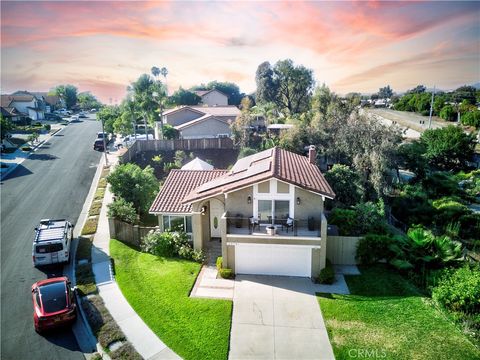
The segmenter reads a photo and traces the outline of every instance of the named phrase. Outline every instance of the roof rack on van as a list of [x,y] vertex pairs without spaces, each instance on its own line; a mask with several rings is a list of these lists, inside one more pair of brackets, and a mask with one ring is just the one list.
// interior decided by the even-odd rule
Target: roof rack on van
[[34,242],[41,242],[46,241],[59,240],[63,239],[68,227],[68,222],[64,219],[41,219],[40,222],[40,226],[35,229],[36,231],[35,238]]

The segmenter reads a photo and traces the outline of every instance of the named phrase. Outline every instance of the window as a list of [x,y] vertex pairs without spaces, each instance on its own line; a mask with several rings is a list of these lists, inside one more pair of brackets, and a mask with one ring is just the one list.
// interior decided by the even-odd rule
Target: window
[[261,193],[269,193],[270,191],[270,182],[268,181],[261,183],[258,184],[258,192]]
[[289,192],[290,187],[289,184],[279,181],[277,181],[277,193],[281,193],[288,194]]
[[168,230],[169,229],[173,231],[177,230],[179,231],[183,231],[187,233],[191,233],[192,231],[192,221],[191,216],[175,215],[163,215],[163,224],[164,230]]
[[63,246],[62,243],[53,243],[55,244],[37,245],[36,248],[36,253],[40,253],[38,254],[45,253],[49,253],[61,251],[63,250]]
[[274,220],[285,219],[290,216],[290,200],[258,200],[258,216],[261,222],[264,223],[268,222],[274,223]]

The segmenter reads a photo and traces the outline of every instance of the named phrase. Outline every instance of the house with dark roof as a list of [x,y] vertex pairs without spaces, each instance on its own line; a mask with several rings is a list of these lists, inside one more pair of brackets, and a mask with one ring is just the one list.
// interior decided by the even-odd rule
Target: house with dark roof
[[6,107],[15,108],[18,113],[30,118],[35,121],[44,119],[44,113],[43,102],[34,95],[27,92],[22,91],[11,95],[1,95],[2,101],[2,107]]
[[194,91],[201,99],[201,104],[208,106],[227,106],[228,104],[228,95],[227,95],[220,91],[216,89],[213,89],[209,90],[202,90]]
[[158,215],[161,230],[180,228],[190,234],[195,249],[208,249],[213,242],[220,242],[224,266],[233,269],[236,274],[253,274],[316,277],[325,266],[327,239],[327,222],[324,212],[324,201],[335,197],[334,192],[315,163],[316,149],[310,146],[308,158],[276,147],[241,159],[229,170],[172,170],[150,209],[150,213]]
[[[178,131],[180,138],[186,139],[201,138],[206,138],[229,137],[231,134],[230,125],[235,121],[236,117],[240,114],[240,110],[235,106],[181,106],[163,112],[162,119],[163,123],[171,125]],[[158,122],[156,128],[156,138],[159,138],[160,128],[160,123]]]

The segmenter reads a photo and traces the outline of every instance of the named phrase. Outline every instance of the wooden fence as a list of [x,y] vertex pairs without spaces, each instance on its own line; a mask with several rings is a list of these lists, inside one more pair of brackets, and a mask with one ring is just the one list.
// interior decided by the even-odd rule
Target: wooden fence
[[333,264],[342,265],[353,265],[358,263],[355,258],[356,252],[357,244],[361,237],[334,236],[327,236],[327,257]]
[[234,148],[232,139],[228,138],[204,138],[200,139],[187,139],[165,140],[137,140],[130,146],[126,152],[119,157],[119,162],[122,163],[131,162],[139,152],[149,152],[185,150],[189,151],[196,150],[221,149],[232,149]]
[[120,220],[116,219],[109,218],[109,224],[110,238],[116,239],[123,242],[136,246],[140,246],[142,239],[152,230],[158,230],[160,227],[144,227],[124,222]]

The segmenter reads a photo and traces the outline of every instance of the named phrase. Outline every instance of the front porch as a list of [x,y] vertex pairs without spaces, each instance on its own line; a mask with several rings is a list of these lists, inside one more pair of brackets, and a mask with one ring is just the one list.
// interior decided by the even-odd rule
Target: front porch
[[321,223],[313,217],[310,217],[306,219],[291,219],[291,223],[287,225],[287,219],[269,219],[263,222],[252,217],[245,218],[240,215],[236,216],[225,216],[227,226],[226,228],[227,234],[238,235],[269,236],[296,237],[312,237],[316,238],[321,237]]

